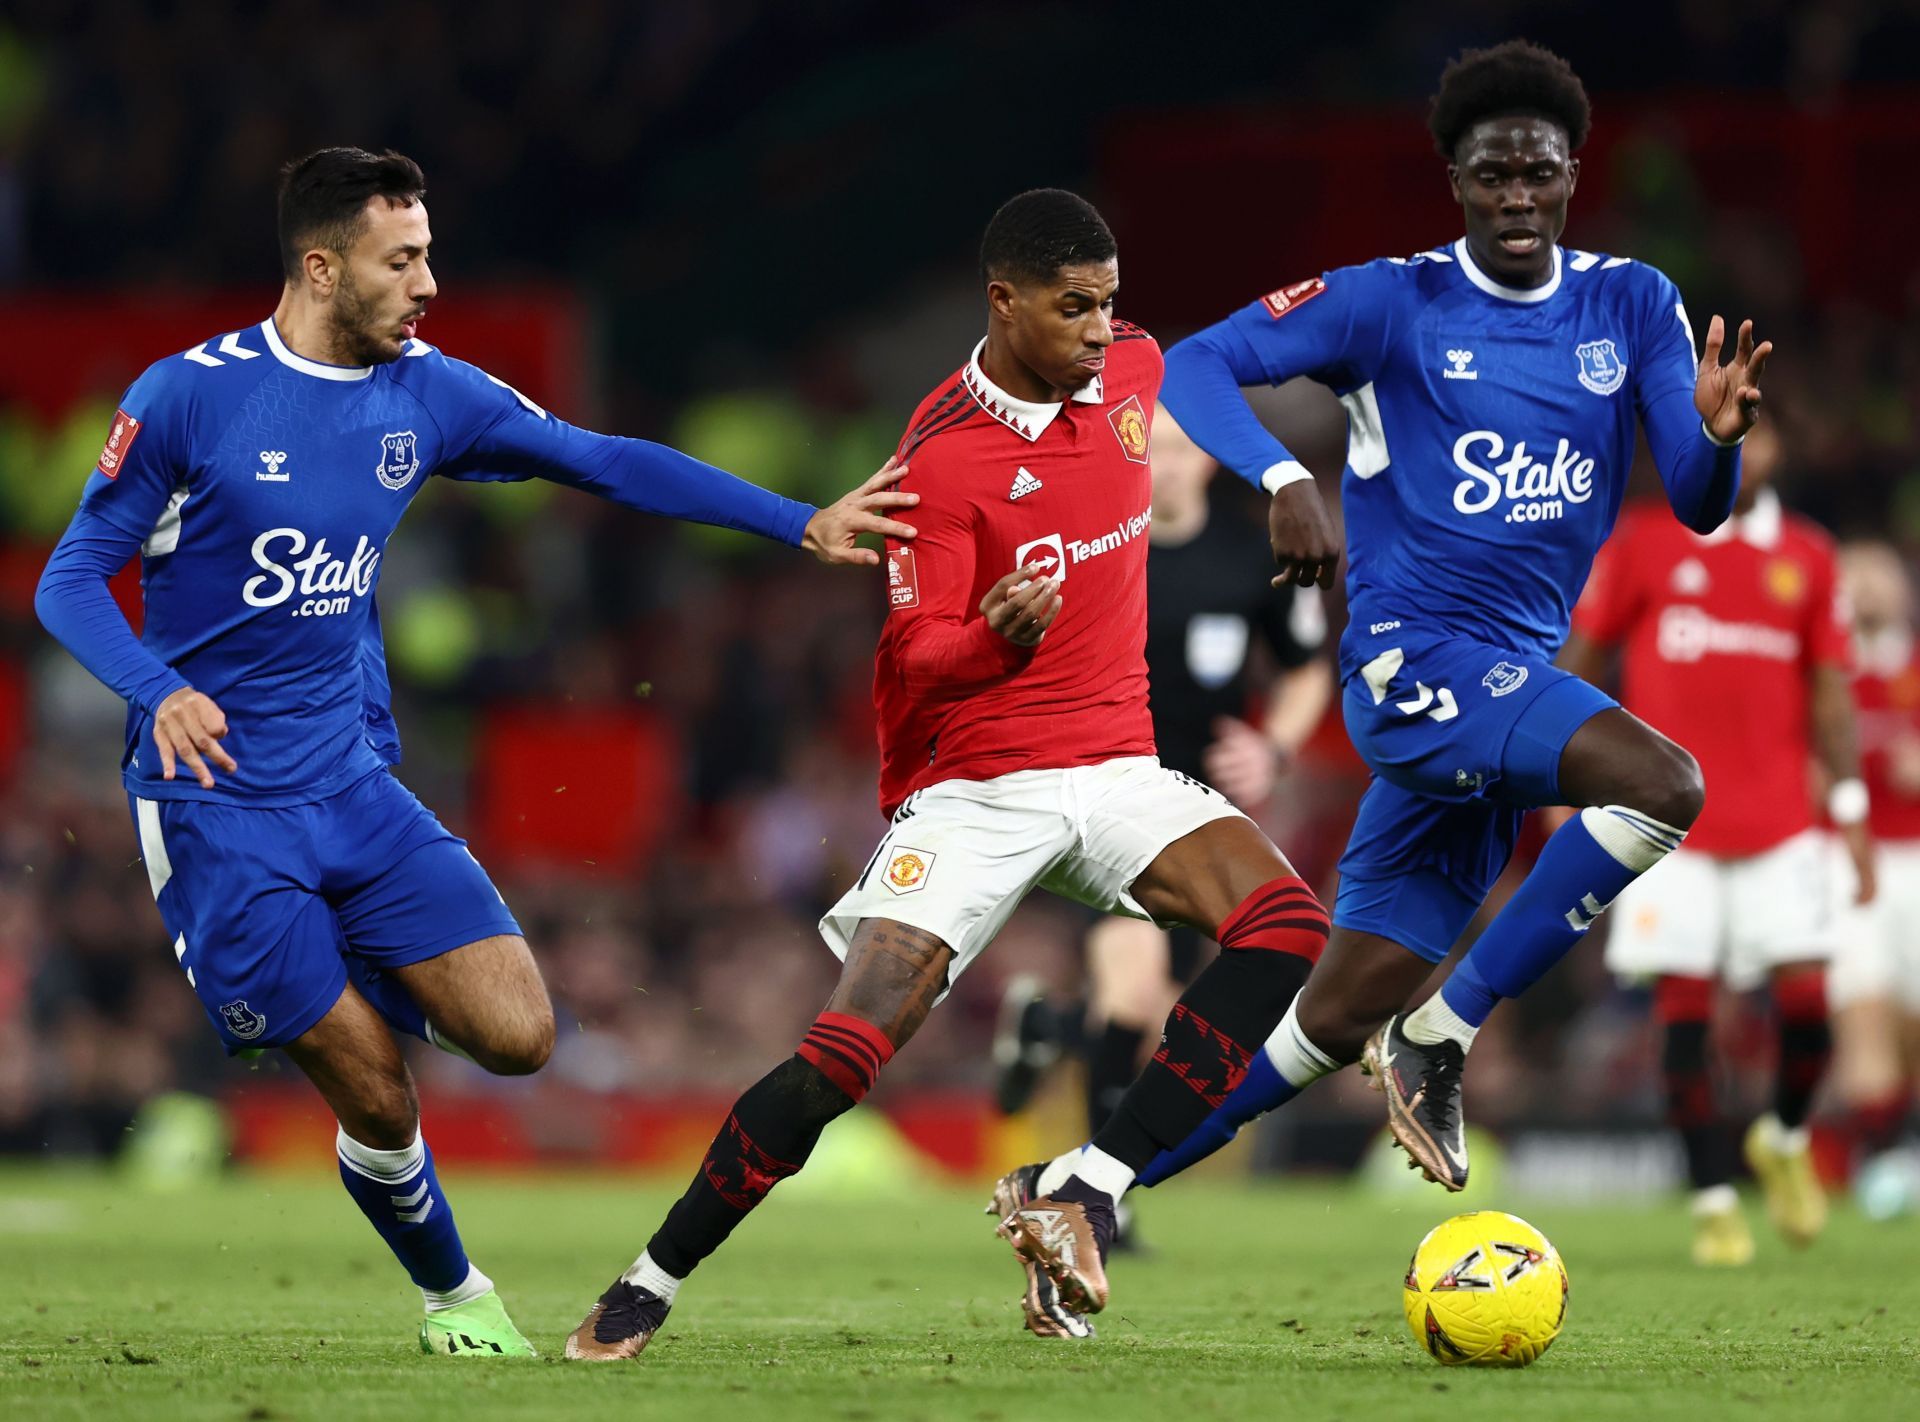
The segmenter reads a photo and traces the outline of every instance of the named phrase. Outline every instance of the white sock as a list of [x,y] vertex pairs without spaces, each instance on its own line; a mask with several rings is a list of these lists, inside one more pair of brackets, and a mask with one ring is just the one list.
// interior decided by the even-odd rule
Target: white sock
[[1806,1125],[1787,1129],[1775,1113],[1769,1112],[1759,1117],[1756,1123],[1763,1141],[1769,1149],[1781,1154],[1796,1155],[1806,1151],[1810,1144],[1810,1131]]
[[1074,1148],[1050,1161],[1038,1178],[1035,1188],[1036,1196],[1043,1196],[1051,1194],[1066,1182],[1069,1177],[1074,1174],[1086,1146]]
[[1692,1212],[1697,1217],[1737,1212],[1738,1206],[1738,1196],[1732,1184],[1721,1184],[1697,1190],[1694,1194],[1692,1202]]
[[1282,1078],[1296,1089],[1301,1089],[1324,1076],[1338,1070],[1341,1065],[1309,1041],[1301,1030],[1297,1020],[1297,994],[1280,1024],[1262,1048]]
[[364,1144],[349,1136],[343,1127],[338,1127],[336,1138],[336,1147],[339,1158],[359,1174],[378,1181],[404,1180],[416,1173],[424,1163],[425,1149],[422,1136],[417,1129],[414,1139],[408,1146],[394,1150],[380,1150]]
[[650,1254],[643,1251],[632,1267],[621,1276],[623,1281],[647,1290],[668,1304],[672,1303],[682,1280],[668,1273],[650,1258]]
[[1407,1015],[1402,1022],[1402,1031],[1409,1040],[1424,1045],[1435,1045],[1448,1040],[1455,1041],[1465,1050],[1470,1048],[1480,1029],[1461,1018],[1446,1002],[1442,992],[1435,992],[1427,1001]]
[[480,1297],[491,1291],[495,1287],[491,1279],[470,1263],[469,1272],[465,1279],[451,1290],[441,1291],[422,1289],[426,1310],[429,1314],[457,1307]]
[[1116,1158],[1089,1144],[1080,1153],[1071,1173],[1088,1186],[1107,1195],[1117,1204],[1134,1182],[1136,1172]]

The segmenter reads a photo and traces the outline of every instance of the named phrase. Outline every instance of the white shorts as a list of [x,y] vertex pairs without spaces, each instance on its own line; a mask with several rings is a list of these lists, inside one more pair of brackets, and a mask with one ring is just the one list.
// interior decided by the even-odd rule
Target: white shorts
[[953,950],[949,987],[992,940],[1025,897],[1036,887],[1106,912],[1149,918],[1129,892],[1134,879],[1171,843],[1218,819],[1243,815],[1225,796],[1149,757],[1126,757],[1081,767],[1014,772],[985,781],[949,780],[915,792],[903,803],[858,881],[819,923],[830,950],[844,960],[858,923],[868,918],[891,919],[935,934]]
[[1744,857],[1722,857],[1681,847],[1628,886],[1612,904],[1605,962],[1610,971],[1629,978],[1665,974],[1719,978],[1738,991],[1763,986],[1772,968],[1789,963],[1828,960],[1835,943],[1828,835],[1810,828],[1761,853]]
[[1829,996],[1835,1006],[1872,998],[1895,998],[1908,1013],[1920,1014],[1920,841],[1885,841],[1877,844],[1876,871],[1877,892],[1874,901],[1864,906],[1853,902],[1858,881],[1842,842],[1835,836],[1833,877],[1837,898],[1837,944],[1829,979]]

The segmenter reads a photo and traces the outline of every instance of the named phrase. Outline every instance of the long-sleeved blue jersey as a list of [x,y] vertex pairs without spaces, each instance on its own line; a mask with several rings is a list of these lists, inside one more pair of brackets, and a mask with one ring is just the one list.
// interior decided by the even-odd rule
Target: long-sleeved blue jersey
[[1553,277],[1538,289],[1501,287],[1472,263],[1463,239],[1446,248],[1344,268],[1275,292],[1169,350],[1161,400],[1196,441],[1244,478],[1273,489],[1295,462],[1240,398],[1239,387],[1306,376],[1332,388],[1348,412],[1350,435],[1343,481],[1350,630],[1342,646],[1342,677],[1357,670],[1357,630],[1406,627],[1409,637],[1461,635],[1550,658],[1565,639],[1572,606],[1618,513],[1632,463],[1637,412],[1676,515],[1698,531],[1724,521],[1738,488],[1738,450],[1710,440],[1692,402],[1697,367],[1692,335],[1677,289],[1661,272],[1629,259],[1555,248]]
[[[727,526],[797,545],[813,511],[658,444],[592,433],[561,421],[501,382],[416,340],[389,365],[349,368],[317,363],[288,350],[271,319],[159,361],[129,387],[78,511],[43,573],[35,604],[42,621],[84,665],[129,702],[124,781],[137,796],[270,806],[317,802],[400,757],[374,594],[387,541],[429,475],[479,481],[555,480],[646,512]],[[150,735],[154,712],[167,695],[189,685],[215,700],[229,720],[225,746],[240,768],[206,791],[186,772],[166,782]],[[138,551],[143,559],[145,629],[137,640],[107,592],[106,581]]]

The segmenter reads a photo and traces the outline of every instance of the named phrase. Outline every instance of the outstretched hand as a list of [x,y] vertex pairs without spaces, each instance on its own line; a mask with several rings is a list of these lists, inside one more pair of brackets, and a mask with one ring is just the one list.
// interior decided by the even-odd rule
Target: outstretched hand
[[1710,321],[1695,388],[1695,405],[1709,433],[1721,443],[1731,443],[1744,437],[1758,419],[1762,398],[1759,383],[1772,348],[1770,340],[1755,345],[1751,320],[1741,322],[1732,359],[1725,365],[1720,364],[1726,325],[1717,314]]
[[817,511],[807,523],[801,547],[830,565],[876,566],[881,559],[877,550],[855,546],[859,535],[872,533],[899,540],[911,540],[916,534],[914,527],[883,515],[880,510],[912,508],[921,500],[918,494],[896,490],[893,486],[907,473],[907,466],[891,456],[879,471],[831,505]]

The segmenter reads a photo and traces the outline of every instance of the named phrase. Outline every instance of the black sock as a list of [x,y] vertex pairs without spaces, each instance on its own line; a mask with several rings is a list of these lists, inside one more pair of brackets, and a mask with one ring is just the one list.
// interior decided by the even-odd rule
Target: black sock
[[1810,1111],[1813,1097],[1826,1071],[1832,1048],[1831,1028],[1826,1021],[1782,1021],[1778,1028],[1778,1064],[1775,1087],[1774,1112],[1784,1126],[1791,1129],[1804,1124]]
[[1124,1095],[1117,1109],[1093,1136],[1092,1144],[1136,1171],[1192,1133],[1243,1079],[1249,1060],[1275,1028],[1312,969],[1309,958],[1293,953],[1256,948],[1222,951],[1185,992],[1166,1021],[1159,1050]]
[[1112,1116],[1138,1073],[1141,1048],[1146,1036],[1145,1029],[1109,1021],[1089,1043],[1086,1059],[1086,1100],[1090,1136],[1098,1132]]
[[646,1246],[652,1260],[674,1277],[684,1278],[723,1242],[779,1180],[797,1171],[809,1155],[825,1126],[856,1103],[813,1064],[796,1055],[775,1068],[739,1098],[709,1150],[697,1175]]
[[1736,1156],[1732,1131],[1717,1109],[1709,1055],[1709,1023],[1705,1021],[1678,1021],[1665,1024],[1662,1069],[1668,1104],[1668,1121],[1682,1136],[1690,1183],[1695,1191],[1729,1183],[1733,1178]]

